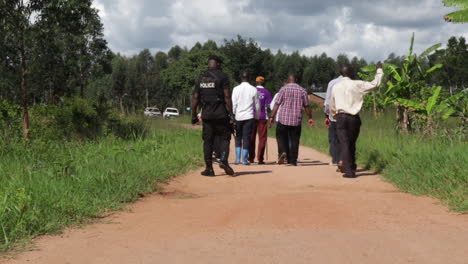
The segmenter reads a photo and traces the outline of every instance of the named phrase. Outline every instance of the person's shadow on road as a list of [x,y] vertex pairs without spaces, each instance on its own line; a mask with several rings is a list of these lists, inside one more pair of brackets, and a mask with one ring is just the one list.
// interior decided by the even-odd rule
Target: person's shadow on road
[[267,170],[263,171],[250,171],[240,172],[236,172],[235,175],[236,177],[241,176],[254,175],[265,174],[272,173],[272,171],[270,170]]

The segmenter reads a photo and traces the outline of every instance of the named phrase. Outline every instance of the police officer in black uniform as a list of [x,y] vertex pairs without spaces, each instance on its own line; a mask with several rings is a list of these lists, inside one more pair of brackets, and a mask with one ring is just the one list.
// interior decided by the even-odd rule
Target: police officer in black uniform
[[215,176],[213,168],[213,155],[215,136],[219,145],[215,148],[219,150],[220,166],[229,176],[234,176],[234,171],[229,165],[228,161],[229,153],[229,149],[231,137],[232,103],[228,76],[219,69],[223,61],[217,56],[211,56],[208,61],[208,71],[202,74],[196,82],[192,105],[192,124],[198,123],[197,113],[197,109],[200,104],[202,111],[203,133],[204,147],[204,156],[206,168],[201,174],[204,176]]

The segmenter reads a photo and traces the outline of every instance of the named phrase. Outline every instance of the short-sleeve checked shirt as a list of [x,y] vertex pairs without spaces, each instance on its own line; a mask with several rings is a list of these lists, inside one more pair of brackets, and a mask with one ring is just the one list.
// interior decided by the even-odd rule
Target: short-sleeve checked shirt
[[279,114],[279,121],[282,125],[291,126],[300,126],[302,122],[303,108],[309,106],[309,101],[308,97],[307,92],[304,88],[294,83],[291,83],[286,85],[279,91],[278,96],[276,103],[281,106],[281,110]]

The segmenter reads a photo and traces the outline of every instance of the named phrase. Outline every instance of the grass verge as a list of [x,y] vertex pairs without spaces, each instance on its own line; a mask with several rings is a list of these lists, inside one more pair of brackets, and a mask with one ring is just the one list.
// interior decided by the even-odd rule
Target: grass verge
[[[376,118],[369,114],[363,113],[361,116],[363,125],[362,126],[357,148],[359,165],[367,169],[371,169],[382,174],[387,179],[403,191],[418,195],[427,195],[439,199],[453,210],[461,212],[468,212],[468,146],[465,139],[465,134],[451,133],[430,138],[426,138],[416,135],[400,135],[395,131],[393,118],[389,115],[384,115]],[[312,147],[324,153],[328,153],[328,137],[327,130],[321,121],[317,118],[319,124],[314,129],[303,129],[302,144]],[[317,112],[316,117],[320,117],[324,115]]]
[[38,140],[26,143],[22,141],[14,142],[3,141],[0,153],[0,250],[4,251],[40,235],[60,232],[66,226],[84,223],[107,212],[120,209],[127,203],[135,201],[143,194],[157,190],[156,182],[165,182],[170,178],[181,174],[190,169],[201,165],[201,155],[200,132],[195,130],[186,130],[168,125],[168,121],[150,121],[151,129],[146,138],[131,140],[124,140],[110,136],[97,141],[85,142],[42,141]]

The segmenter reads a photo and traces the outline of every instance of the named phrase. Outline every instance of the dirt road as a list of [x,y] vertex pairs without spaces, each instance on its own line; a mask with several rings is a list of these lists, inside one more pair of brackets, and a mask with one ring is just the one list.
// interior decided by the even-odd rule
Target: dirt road
[[[240,176],[233,178],[222,175],[215,178],[203,178],[197,171],[176,179],[166,187],[164,193],[146,197],[131,207],[130,212],[122,212],[82,229],[69,230],[60,236],[39,238],[35,243],[37,250],[23,253],[14,260],[9,260],[3,263],[67,264],[74,263],[100,264],[131,263],[357,263],[437,263],[468,264],[468,215],[458,215],[450,212],[436,200],[424,197],[417,197],[402,193],[376,175],[361,171],[359,179],[344,179],[328,163],[330,158],[311,149],[301,147],[299,167],[291,167],[275,165],[257,166],[234,166]],[[274,140],[270,140],[270,158],[276,156]]]

